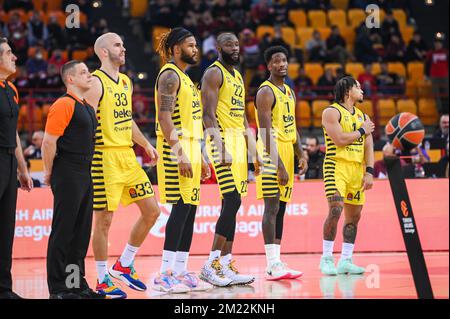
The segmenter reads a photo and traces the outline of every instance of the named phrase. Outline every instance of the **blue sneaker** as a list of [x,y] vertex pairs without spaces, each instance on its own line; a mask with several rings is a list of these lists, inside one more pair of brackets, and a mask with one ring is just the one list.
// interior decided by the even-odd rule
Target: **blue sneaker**
[[157,277],[154,280],[153,290],[169,293],[186,293],[191,291],[191,289],[187,286],[182,283],[169,271],[162,273]]
[[120,261],[119,260],[110,268],[109,273],[112,277],[120,280],[124,282],[128,286],[133,289],[139,291],[145,291],[147,288],[145,284],[139,279],[134,267],[133,263],[128,267],[123,267]]
[[119,288],[113,284],[112,280],[110,279],[109,275],[105,275],[105,277],[102,283],[99,283],[98,279],[97,282],[96,290],[98,294],[103,295],[108,299],[123,299],[127,298],[127,294]]

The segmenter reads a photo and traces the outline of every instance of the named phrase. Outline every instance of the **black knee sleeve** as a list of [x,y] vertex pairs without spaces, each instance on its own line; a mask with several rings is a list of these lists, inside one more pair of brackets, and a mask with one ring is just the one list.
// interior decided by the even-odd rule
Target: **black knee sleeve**
[[191,245],[193,237],[193,233],[195,217],[196,216],[197,206],[195,205],[191,205],[190,209],[189,214],[185,222],[185,224],[182,237],[180,243],[179,243],[177,251],[188,252],[189,252]]
[[220,235],[227,238],[227,241],[233,241],[235,232],[236,222],[236,215],[241,205],[241,197],[236,189],[230,193],[224,194],[224,198],[222,202],[222,207],[220,216],[216,224],[216,234]]
[[276,231],[275,238],[279,240],[283,239],[282,238],[283,229],[283,225],[284,217],[286,209],[286,202],[282,201],[280,201],[279,210],[276,219]]
[[190,204],[185,204],[181,197],[178,202],[172,206],[172,210],[166,225],[165,234],[164,250],[173,251],[177,251],[178,247],[180,243],[186,222],[187,218],[188,218],[191,206]]

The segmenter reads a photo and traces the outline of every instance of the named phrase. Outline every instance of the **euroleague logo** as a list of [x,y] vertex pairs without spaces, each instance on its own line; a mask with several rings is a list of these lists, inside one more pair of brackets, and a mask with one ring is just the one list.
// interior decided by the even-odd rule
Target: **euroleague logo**
[[408,217],[409,213],[408,207],[405,201],[403,199],[401,202],[401,210],[404,217]]

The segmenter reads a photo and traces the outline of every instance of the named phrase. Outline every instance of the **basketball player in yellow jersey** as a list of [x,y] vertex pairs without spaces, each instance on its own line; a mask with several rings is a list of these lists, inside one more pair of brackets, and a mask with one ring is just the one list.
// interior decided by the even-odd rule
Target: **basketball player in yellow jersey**
[[[363,92],[358,81],[348,76],[337,81],[335,88],[335,103],[325,109],[322,115],[322,123],[326,147],[326,153],[324,161],[324,175],[325,191],[329,207],[329,212],[323,228],[323,254],[320,264],[321,272],[326,275],[347,274],[364,274],[364,268],[356,266],[352,261],[352,255],[358,224],[365,199],[364,192],[372,187],[373,181],[373,168],[374,162],[373,139],[371,134],[374,130],[374,126],[369,117],[356,107],[355,103],[361,103],[363,99]],[[341,257],[336,269],[332,255],[337,226],[342,210],[344,210],[343,242]]]
[[[209,258],[202,269],[201,278],[210,283],[217,286],[238,285],[250,284],[255,280],[255,276],[239,274],[234,264],[231,256],[236,227],[236,215],[241,205],[241,197],[247,196],[248,172],[247,139],[251,149],[256,152],[256,142],[251,133],[245,135],[248,125],[245,113],[245,90],[242,75],[233,67],[239,63],[239,40],[233,33],[222,33],[217,38],[218,59],[205,71],[201,85],[201,94],[203,110],[203,120],[206,128],[207,138],[206,144],[209,157],[214,166],[222,199],[222,206],[221,213],[216,225],[215,235]],[[262,163],[253,156],[257,174]]]
[[[146,290],[146,286],[138,277],[134,268],[134,258],[138,249],[141,245],[158,217],[160,212],[158,204],[154,196],[154,192],[147,176],[138,163],[132,147],[134,142],[141,145],[146,151],[155,165],[158,158],[158,154],[141,132],[132,118],[132,83],[126,75],[119,72],[119,68],[125,63],[125,49],[121,38],[116,33],[105,33],[96,40],[94,47],[95,52],[101,62],[101,67],[93,73],[93,86],[86,97],[89,103],[97,108],[98,127],[96,133],[95,151],[92,166],[92,175],[94,192],[95,227],[93,237],[93,247],[98,275],[97,292],[112,298],[125,298],[127,294],[112,283],[110,276],[121,280],[133,289],[140,291]],[[141,215],[131,231],[129,240],[121,256],[113,266],[108,270],[107,262],[108,256],[108,235],[114,212],[118,208],[119,202],[126,206],[132,203],[136,203],[140,209]]]
[[154,280],[153,289],[171,293],[181,293],[191,291],[205,290],[212,287],[201,281],[192,273],[188,272],[187,267],[188,257],[193,235],[193,230],[196,211],[200,201],[200,179],[209,175],[209,165],[204,161],[201,151],[201,141],[203,137],[202,114],[198,90],[185,71],[188,66],[197,63],[199,57],[195,38],[191,32],[183,28],[175,28],[162,35],[158,49],[161,56],[167,62],[160,70],[155,86],[157,150],[162,156],[157,165],[158,185],[161,203],[166,204],[172,204],[172,210],[165,229],[165,239],[160,274]]
[[285,84],[284,80],[287,75],[288,63],[288,52],[284,47],[276,46],[267,49],[263,54],[270,73],[269,79],[262,83],[257,92],[255,102],[258,130],[258,153],[264,155],[264,172],[257,179],[257,199],[264,199],[265,207],[262,225],[267,262],[267,267],[266,271],[268,280],[291,279],[300,277],[303,273],[288,268],[280,259],[280,247],[283,229],[283,219],[286,207],[286,203],[290,201],[292,196],[294,180],[294,155],[298,156],[300,174],[304,174],[307,169],[307,162],[301,144],[301,140],[296,128],[295,115],[296,100],[293,91]]

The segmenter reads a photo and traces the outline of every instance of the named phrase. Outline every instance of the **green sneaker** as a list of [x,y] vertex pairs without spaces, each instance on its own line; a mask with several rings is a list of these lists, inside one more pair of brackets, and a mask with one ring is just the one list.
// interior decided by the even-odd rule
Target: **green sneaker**
[[337,270],[338,274],[362,274],[365,272],[365,268],[357,266],[356,265],[352,263],[352,259],[350,258],[346,258],[348,259],[340,259],[338,263]]
[[337,275],[337,270],[334,263],[334,258],[331,256],[322,256],[321,258],[320,265],[320,269],[323,275]]

